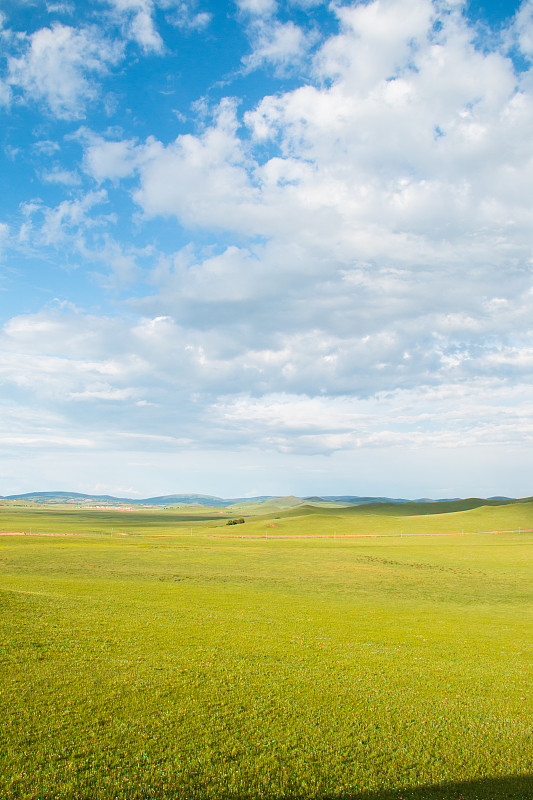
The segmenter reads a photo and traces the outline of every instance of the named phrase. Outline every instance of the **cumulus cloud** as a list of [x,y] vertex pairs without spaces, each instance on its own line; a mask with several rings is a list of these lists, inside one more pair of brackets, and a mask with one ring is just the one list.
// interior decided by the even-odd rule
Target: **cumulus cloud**
[[[216,124],[199,136],[187,134],[179,137],[175,142],[166,147],[159,142],[153,141],[141,152],[140,185],[135,194],[135,199],[148,215],[175,215],[189,225],[202,226],[229,227],[239,207],[247,214],[247,207],[254,202],[254,189],[245,167],[246,156],[236,132],[238,125],[233,101],[225,100],[216,111]],[[236,220],[238,227],[246,222]]]
[[465,19],[458,13],[445,13],[437,27],[438,8],[427,0],[414,4],[401,1],[339,8],[341,31],[322,46],[315,60],[316,82],[265,99],[243,116],[247,131],[243,136],[236,104],[228,99],[213,110],[213,117],[199,133],[179,136],[173,143],[93,140],[86,148],[85,168],[99,180],[135,177],[134,198],[148,218],[176,217],[184,227],[224,231],[248,242],[207,255],[190,248],[160,260],[151,277],[157,293],[137,303],[146,314],[168,316],[189,332],[189,352],[197,358],[195,377],[204,387],[204,373],[244,391],[369,396],[377,392],[470,379],[500,367],[510,375],[530,377],[531,251],[529,234],[533,221],[530,199],[533,163],[529,130],[533,121],[533,101],[524,76],[517,75],[505,52],[476,50]]
[[287,22],[256,20],[249,30],[249,34],[252,46],[252,53],[243,59],[244,70],[253,70],[265,64],[270,64],[274,66],[277,73],[282,74],[290,67],[302,61],[312,42],[312,36],[305,34],[303,30],[291,21]]
[[153,17],[155,10],[155,3],[151,0],[109,0],[111,6],[123,24],[126,35],[138,43],[145,52],[161,53],[164,48],[163,42],[155,26]]
[[77,29],[56,23],[50,28],[43,28],[30,35],[20,36],[22,55],[8,57],[9,83],[23,91],[27,98],[45,103],[55,116],[67,118],[78,118],[83,116],[85,104],[97,97],[97,91],[91,77],[105,72],[110,64],[116,63],[121,53],[120,45],[104,39],[96,28]]
[[96,224],[102,224],[102,217],[97,222],[91,219],[90,213],[94,206],[105,203],[107,196],[106,190],[90,191],[74,200],[64,200],[54,208],[46,207],[41,204],[30,203],[22,208],[28,219],[33,219],[37,213],[41,218],[41,224],[36,226],[37,235],[45,245],[52,245],[56,246],[71,238],[79,240],[84,228],[89,228]]
[[4,326],[2,333],[3,352],[0,364],[0,373],[3,383],[29,395],[38,390],[43,404],[52,403],[51,408],[60,408],[62,404],[77,399],[105,398],[112,400],[123,400],[136,394],[128,382],[130,376],[143,369],[142,359],[136,357],[119,360],[120,348],[115,358],[104,355],[104,337],[122,327],[111,320],[99,320],[89,317],[80,319],[71,311],[53,311],[13,318]]
[[523,55],[531,61],[533,58],[533,2],[530,0],[524,0],[517,13],[511,31],[511,42],[516,44]]
[[67,186],[76,186],[81,183],[80,176],[74,171],[63,169],[57,166],[52,169],[42,173],[42,178],[45,182],[57,184],[61,184]]
[[206,29],[212,18],[211,12],[198,10],[196,0],[108,0],[115,18],[121,24],[125,37],[136,42],[145,53],[164,54],[165,46],[156,24],[156,17],[158,9],[164,12],[170,23],[184,30],[191,31],[200,31]]
[[302,68],[304,58],[317,37],[313,31],[306,31],[292,20],[281,21],[277,18],[278,4],[273,0],[238,0],[237,4],[241,17],[244,21],[252,52],[242,58],[242,71],[248,72],[267,66],[273,67],[275,74],[279,76],[287,74],[289,70],[297,66]]
[[239,10],[244,13],[253,16],[271,17],[277,10],[277,4],[276,0],[236,0],[236,3]]
[[146,147],[140,147],[135,140],[123,140],[119,141],[107,140],[88,131],[83,130],[77,135],[85,144],[84,158],[83,162],[85,171],[99,183],[108,180],[115,181],[128,177],[133,174],[149,155],[151,140],[148,141]]
[[[244,117],[253,141],[242,138],[234,107],[228,100],[215,114],[215,122],[198,135],[187,134],[168,145],[153,140],[141,146],[116,141],[87,152],[87,162],[101,179],[107,170],[93,166],[97,156],[104,165],[106,147],[117,156],[107,175],[131,174],[134,168],[140,168],[140,185],[134,197],[148,215],[175,215],[184,225],[214,226],[258,236],[289,238],[327,251],[346,265],[371,260],[412,266],[447,262],[451,268],[460,262],[515,263],[525,258],[531,218],[528,190],[532,175],[525,133],[532,122],[531,94],[517,85],[511,62],[503,54],[478,52],[469,41],[460,17],[445,22],[436,42],[430,3],[422,3],[418,12],[404,15],[413,24],[392,25],[381,5],[358,6],[344,14],[344,31],[324,45],[317,59],[317,78],[334,82],[326,87],[310,84],[284,94],[265,98]],[[371,35],[373,59],[367,59],[356,45],[382,13],[384,20]],[[279,152],[264,162],[262,158],[265,144]],[[402,11],[394,7],[393,19]]]
[[169,21],[174,25],[186,31],[201,31],[207,28],[212,20],[213,16],[210,12],[198,10],[196,2],[184,2],[181,0],[176,1],[174,10],[168,16]]

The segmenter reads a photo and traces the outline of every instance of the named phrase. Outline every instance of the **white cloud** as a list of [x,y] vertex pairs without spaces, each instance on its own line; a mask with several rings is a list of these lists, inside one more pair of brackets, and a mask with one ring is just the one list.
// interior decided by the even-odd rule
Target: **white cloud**
[[82,391],[71,391],[66,394],[66,399],[71,400],[90,400],[119,401],[128,400],[136,395],[133,389],[127,388],[114,388],[109,383],[97,381],[93,382],[87,384]]
[[78,236],[83,227],[91,227],[94,223],[90,217],[90,213],[94,206],[106,202],[107,194],[103,189],[98,191],[90,192],[76,200],[64,200],[56,208],[42,208],[44,218],[40,230],[40,235],[46,245],[58,245],[70,235]]
[[235,428],[235,436],[244,440],[252,436],[283,451],[326,452],[374,447],[386,448],[397,447],[403,448],[462,447],[520,444],[526,439],[533,440],[533,407],[528,384],[518,384],[512,388],[508,385],[476,380],[460,387],[445,384],[437,389],[421,387],[413,391],[399,390],[370,400],[358,400],[352,397],[327,398],[284,395],[273,395],[257,399],[246,396],[220,402],[214,409],[214,418],[221,426]]
[[253,49],[252,53],[243,59],[244,70],[253,70],[265,64],[272,64],[280,74],[289,67],[301,61],[309,48],[311,42],[310,37],[305,35],[303,31],[291,21],[285,23],[259,20],[251,27],[249,33]]
[[[252,203],[255,192],[245,168],[245,154],[235,133],[237,126],[234,104],[230,101],[224,101],[218,109],[216,124],[200,136],[182,135],[166,148],[158,142],[153,142],[142,155],[141,184],[134,197],[148,215],[176,215],[192,226],[200,225],[205,226],[213,225],[217,227],[232,226],[231,221],[238,206],[245,207]],[[245,222],[235,221],[240,228]]]
[[177,2],[171,4],[175,9],[168,17],[169,21],[176,26],[187,31],[201,31],[207,28],[212,19],[212,13],[204,11],[197,11],[196,2],[184,2],[181,0],[177,0]]
[[107,140],[86,131],[81,131],[79,135],[81,140],[86,142],[83,165],[86,172],[99,182],[106,180],[114,181],[127,177],[132,174],[145,159],[144,154],[144,148],[140,148],[134,140],[111,141]]
[[37,154],[48,157],[52,156],[57,153],[61,149],[59,143],[49,140],[39,140],[34,143],[33,148]]
[[143,8],[136,12],[131,22],[131,36],[141,45],[145,52],[153,51],[159,53],[163,50],[163,43],[161,38],[155,29],[153,23],[150,13],[147,9]]
[[322,0],[289,0],[290,5],[297,8],[301,8],[305,10],[309,10],[310,9],[320,5],[328,5]]
[[145,52],[152,52],[161,53],[164,48],[163,42],[155,27],[153,17],[155,6],[153,0],[108,0],[118,18],[122,22],[126,36],[137,42]]
[[[324,45],[316,60],[317,83],[264,99],[244,119],[253,140],[242,137],[234,103],[225,101],[201,133],[181,136],[168,146],[154,140],[141,145],[128,141],[100,144],[87,151],[86,164],[99,178],[138,174],[139,185],[134,197],[148,217],[175,215],[183,225],[224,230],[250,239],[247,247],[233,246],[208,257],[190,250],[160,264],[152,276],[159,294],[138,303],[146,312],[174,317],[190,332],[187,346],[195,381],[200,385],[232,383],[236,391],[243,390],[361,395],[426,383],[469,380],[477,374],[487,375],[498,363],[529,377],[531,292],[529,232],[533,223],[530,199],[533,161],[529,131],[533,120],[533,101],[525,86],[517,90],[512,65],[505,55],[475,50],[465,21],[457,14],[444,15],[441,31],[434,33],[435,6],[425,1],[416,4],[378,3],[339,9],[343,31]],[[517,344],[517,356],[498,338],[511,329]],[[264,161],[264,141],[277,152]],[[114,155],[106,166],[106,146]],[[205,331],[207,318],[217,333]]]
[[165,46],[160,34],[157,29],[155,20],[158,8],[162,10],[170,23],[184,30],[193,31],[200,31],[205,29],[209,24],[212,18],[211,12],[203,11],[197,11],[195,0],[107,0],[116,19],[122,27],[125,36],[138,44],[145,53],[164,54]]
[[48,13],[59,13],[71,15],[74,14],[75,10],[73,3],[69,2],[56,2],[52,3],[48,2],[47,5],[47,9]]
[[12,434],[0,435],[0,440],[4,447],[10,446],[19,447],[29,446],[33,448],[40,447],[48,449],[52,447],[73,448],[89,448],[94,447],[94,440],[84,438],[53,434],[40,434],[34,435],[28,434],[17,436]]
[[[283,460],[276,467],[286,484],[292,458],[305,459],[299,463],[307,482],[320,457],[328,456],[317,480],[351,467],[358,458],[367,471],[376,460],[372,452],[387,453],[387,462],[397,466],[438,458],[450,463],[448,473],[465,479],[457,463],[459,453],[464,467],[475,456],[479,463],[492,464],[493,478],[495,453],[505,460],[533,439],[533,405],[531,401],[531,349],[523,354],[528,372],[496,379],[491,362],[486,377],[448,374],[433,386],[420,384],[361,397],[357,391],[338,395],[317,392],[331,343],[307,337],[299,351],[295,342],[285,339],[285,350],[247,352],[219,326],[195,331],[181,327],[169,316],[146,318],[138,323],[120,319],[86,314],[64,306],[12,319],[0,336],[0,371],[4,400],[0,435],[10,459],[23,460],[23,449],[46,452],[51,465],[71,451],[94,451],[94,463],[87,469],[106,475],[105,465],[123,460],[125,453],[157,458],[172,480],[156,470],[153,482],[163,486],[177,479],[175,469],[165,459],[186,450],[188,466],[208,456],[216,471],[222,451],[225,465],[232,463],[232,470],[258,452],[263,469],[277,451]],[[284,391],[287,367],[302,371],[307,352],[311,393]],[[382,464],[375,477],[374,492],[392,479]],[[354,364],[367,372],[371,364],[361,364],[361,354],[355,353],[350,372],[354,375]],[[516,347],[503,355],[517,366],[520,359]],[[419,487],[436,484],[411,477]],[[134,482],[141,488],[146,485],[140,472]],[[351,491],[364,493],[358,480]],[[57,482],[63,473],[52,468]],[[433,470],[441,477],[445,468]]]
[[[97,419],[101,402],[121,405],[121,424],[116,435],[136,435],[137,414],[144,414],[145,433],[151,447],[172,445],[176,437],[192,439],[200,449],[232,442],[240,447],[264,447],[286,451],[323,453],[372,447],[442,447],[481,446],[497,443],[508,446],[533,438],[533,409],[529,381],[521,381],[521,374],[530,379],[533,371],[533,350],[511,348],[488,355],[486,377],[458,375],[448,370],[434,386],[415,385],[358,398],[356,393],[332,395],[318,392],[321,380],[327,383],[326,364],[336,369],[330,343],[308,337],[299,344],[286,338],[284,351],[230,351],[228,343],[214,341],[222,335],[183,330],[169,317],[146,319],[135,325],[118,319],[90,316],[62,308],[15,318],[3,329],[0,374],[5,387],[18,391],[22,405],[38,391],[40,400],[75,425],[77,404],[95,405],[96,416],[85,414],[85,423]],[[376,367],[390,343],[361,341],[362,351],[353,353],[349,373],[357,378],[356,363],[363,372]],[[309,390],[271,392],[273,387],[291,386],[291,369],[303,371],[306,349],[309,355]],[[492,373],[503,362],[521,370],[516,377],[493,379]],[[191,418],[186,397],[191,385],[203,391]],[[373,351],[367,365],[363,360],[366,347]],[[249,389],[257,389],[258,397],[250,396]]]
[[91,75],[102,75],[120,56],[120,47],[104,39],[96,29],[77,29],[57,23],[51,28],[43,28],[28,36],[23,37],[22,55],[18,57],[12,56],[8,57],[9,81],[12,86],[20,88],[28,99],[44,102],[55,116],[66,118],[79,118],[83,115],[86,102],[97,99],[97,91]]
[[[511,63],[503,56],[479,53],[470,45],[460,23],[453,19],[435,44],[428,4],[423,3],[413,22],[419,41],[415,48],[405,25],[399,27],[397,47],[391,47],[395,27],[381,24],[382,35],[373,34],[374,60],[361,79],[357,41],[363,34],[348,29],[339,36],[346,56],[342,71],[328,88],[308,85],[279,96],[267,97],[244,118],[254,137],[252,146],[241,137],[232,107],[228,103],[212,125],[199,135],[184,135],[168,146],[155,142],[135,148],[130,142],[113,143],[113,149],[124,152],[107,174],[130,173],[140,164],[141,181],[135,198],[149,215],[176,215],[183,224],[220,227],[256,235],[286,238],[334,254],[340,263],[389,260],[406,265],[478,262],[515,262],[524,258],[532,218],[527,188],[532,178],[526,132],[533,121],[533,106],[529,93],[516,90]],[[317,62],[325,78],[341,67],[331,65],[331,54],[341,47],[328,42]],[[253,147],[266,141],[280,153],[265,163],[255,160]],[[369,5],[355,9],[360,15],[377,15]],[[359,28],[365,31],[371,23],[358,21]],[[393,60],[398,74],[390,78]],[[105,161],[103,146],[98,155]]]
[[515,17],[514,24],[511,29],[511,33],[521,52],[525,56],[530,60],[533,60],[533,2],[530,0],[524,0],[518,10]]
[[10,86],[6,83],[0,79],[0,106],[9,106],[11,102],[11,90]]
[[77,172],[64,169],[56,166],[52,170],[46,171],[42,173],[42,179],[48,183],[61,184],[67,186],[76,186],[80,184],[81,180]]
[[51,409],[58,409],[74,400],[103,400],[124,401],[138,398],[138,393],[129,383],[135,376],[145,371],[146,366],[141,359],[133,354],[119,359],[120,344],[115,357],[106,356],[105,337],[121,335],[123,326],[113,321],[91,317],[80,317],[71,311],[52,310],[48,312],[14,318],[4,327],[1,337],[3,347],[0,359],[0,374],[3,384],[13,388],[30,398],[36,393],[45,407],[51,402]]
[[316,39],[316,33],[311,31],[306,32],[292,20],[282,21],[276,18],[278,7],[275,0],[237,0],[237,5],[244,21],[246,32],[252,48],[252,52],[242,58],[242,71],[246,73],[270,65],[274,67],[274,73],[279,76],[286,74],[290,69],[297,66],[301,69],[304,63],[304,57]]
[[426,43],[431,30],[435,9],[431,0],[376,0],[370,3],[335,7],[342,27],[341,34],[333,37],[322,47],[319,59],[321,73],[330,78],[339,78],[358,93],[366,91],[378,80],[382,80],[395,75],[397,71],[407,66],[419,47]]
[[277,4],[276,0],[236,0],[236,3],[240,11],[246,14],[253,16],[270,17],[277,11]]
[[[139,262],[152,257],[153,249],[149,244],[141,248],[119,242],[108,231],[116,226],[116,215],[112,213],[105,214],[102,206],[109,209],[108,194],[104,188],[94,191],[82,192],[73,200],[64,200],[54,207],[48,207],[39,201],[24,204],[21,209],[25,222],[20,226],[18,236],[20,244],[24,245],[52,247],[62,252],[63,266],[72,266],[72,257],[76,266],[81,261],[100,270],[92,273],[93,280],[103,287],[115,289],[133,284],[143,273]],[[78,174],[48,173],[41,177],[46,182],[74,185],[80,181]]]
[[127,247],[112,239],[108,234],[104,233],[97,246],[89,247],[84,241],[78,243],[78,249],[85,259],[96,264],[101,264],[104,268],[104,273],[93,276],[98,280],[99,284],[107,288],[115,288],[132,285],[141,275],[141,269],[139,265],[139,258],[150,252],[149,246],[142,251],[131,247]]

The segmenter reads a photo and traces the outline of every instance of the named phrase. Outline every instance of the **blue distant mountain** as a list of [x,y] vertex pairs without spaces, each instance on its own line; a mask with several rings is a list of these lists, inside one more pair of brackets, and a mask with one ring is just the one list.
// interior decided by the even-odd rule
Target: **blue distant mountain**
[[362,496],[351,496],[343,495],[341,496],[316,496],[302,498],[307,502],[344,502],[357,505],[380,502],[387,503],[406,503],[411,501],[401,498],[378,497]]
[[[15,501],[24,501],[49,505],[67,504],[71,505],[94,506],[186,506],[190,505],[212,507],[225,507],[239,504],[279,500],[283,502],[287,498],[283,496],[266,496],[242,497],[226,499],[215,496],[199,494],[175,494],[151,497],[142,499],[134,498],[116,497],[108,495],[93,495],[82,493],[58,491],[54,492],[34,492],[5,496],[0,499]],[[413,501],[401,498],[341,495],[335,496],[310,496],[302,498],[291,497],[291,505],[297,505],[299,500],[303,503],[343,503],[347,505],[361,505],[375,503],[428,503],[457,501],[462,498],[448,498],[435,500],[427,498],[418,499]],[[513,498],[498,496],[487,498],[490,503],[502,503],[511,502]]]
[[134,498],[116,497],[108,495],[93,495],[81,493],[56,491],[57,492],[34,492],[5,496],[0,499],[34,502],[49,505],[57,504],[88,505],[142,505],[157,506],[180,505],[196,505],[214,507],[219,506],[223,507],[245,502],[258,502],[272,499],[276,499],[270,496],[261,496],[249,498],[241,498],[225,499],[214,496],[198,494],[178,494],[159,496],[140,499]]

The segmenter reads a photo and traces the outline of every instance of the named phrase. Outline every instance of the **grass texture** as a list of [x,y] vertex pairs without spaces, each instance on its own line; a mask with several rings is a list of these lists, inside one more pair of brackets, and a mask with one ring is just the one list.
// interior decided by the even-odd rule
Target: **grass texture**
[[[532,675],[533,670],[532,533],[424,536],[406,534],[505,529],[533,527],[531,503],[439,514],[394,516],[329,509],[282,512],[235,526],[258,538],[238,539],[218,511],[193,515],[188,515],[166,512],[35,511],[40,527],[64,536],[0,536],[1,649],[0,654],[0,798],[19,800],[260,800],[316,799],[373,800],[502,800],[533,798]],[[30,511],[7,509],[0,514],[3,530],[26,530]],[[280,536],[312,534],[339,538],[286,540]],[[352,531],[380,533],[380,538],[347,538]],[[406,535],[397,534],[400,520]]]

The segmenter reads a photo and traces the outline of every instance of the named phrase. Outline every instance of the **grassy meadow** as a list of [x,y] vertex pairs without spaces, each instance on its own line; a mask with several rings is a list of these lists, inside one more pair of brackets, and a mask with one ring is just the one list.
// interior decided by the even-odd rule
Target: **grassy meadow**
[[[236,510],[154,511],[1,508],[0,529],[61,536],[0,536],[1,667],[0,672],[0,798],[35,800],[189,800],[275,800],[311,798],[357,800],[504,800],[533,798],[533,644],[532,553],[533,503],[458,509],[387,507],[273,509],[238,526],[225,526]],[[460,535],[476,531],[513,531],[523,531]]]

